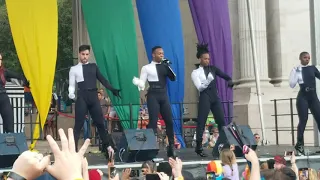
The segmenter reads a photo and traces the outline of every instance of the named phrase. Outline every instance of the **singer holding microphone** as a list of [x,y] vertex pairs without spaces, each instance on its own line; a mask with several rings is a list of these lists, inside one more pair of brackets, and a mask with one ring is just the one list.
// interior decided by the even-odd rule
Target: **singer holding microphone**
[[218,93],[216,86],[216,75],[224,79],[228,82],[228,87],[233,87],[233,83],[231,77],[223,72],[218,68],[214,66],[209,65],[210,57],[208,48],[208,44],[197,44],[197,52],[196,57],[200,60],[200,64],[198,68],[192,72],[191,77],[194,84],[199,92],[198,115],[197,119],[196,138],[196,146],[195,151],[199,156],[204,157],[208,156],[203,152],[202,143],[202,139],[206,122],[210,109],[218,126],[219,132],[224,125],[225,125],[223,108]]
[[161,46],[156,46],[152,48],[152,62],[142,67],[141,71],[140,78],[134,77],[133,80],[133,84],[137,86],[140,91],[145,89],[145,84],[147,80],[149,84],[149,88],[146,96],[147,98],[147,104],[149,116],[149,123],[147,128],[152,128],[157,136],[157,125],[159,111],[162,116],[165,122],[166,126],[166,131],[168,138],[169,144],[167,147],[167,157],[175,157],[174,146],[174,135],[172,115],[171,107],[167,93],[167,77],[172,81],[176,81],[176,75],[170,67],[170,61],[164,58],[164,52]]
[[316,91],[316,82],[315,78],[320,79],[320,73],[317,68],[313,65],[308,65],[310,61],[310,54],[307,52],[301,52],[299,56],[300,61],[300,65],[293,68],[290,74],[289,83],[290,87],[293,88],[299,83],[300,89],[297,96],[296,105],[298,115],[299,119],[299,123],[297,129],[297,142],[294,148],[299,152],[297,153],[305,155],[304,148],[304,133],[305,129],[308,119],[308,110],[309,108],[319,128],[320,126],[320,103]]

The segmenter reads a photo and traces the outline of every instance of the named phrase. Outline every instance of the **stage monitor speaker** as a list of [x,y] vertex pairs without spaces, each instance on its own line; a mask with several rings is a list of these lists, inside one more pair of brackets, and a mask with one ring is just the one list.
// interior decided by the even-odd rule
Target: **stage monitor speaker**
[[156,137],[153,130],[151,129],[126,129],[123,133],[121,140],[117,147],[118,150],[116,154],[115,160],[119,162],[142,162],[144,161],[151,160],[157,156],[159,151],[159,145],[158,145]]
[[0,168],[7,168],[12,167],[15,161],[18,157],[19,155],[28,150],[28,148],[25,134],[23,133],[10,133],[6,134],[0,134]]
[[241,144],[239,143],[239,139],[236,139],[235,135],[228,129],[232,127],[233,124],[237,127],[239,134],[241,143],[248,146],[249,147],[254,150],[256,150],[257,146],[254,136],[251,129],[248,125],[236,125],[233,123],[229,124],[231,125],[225,126],[223,127],[219,133],[219,136],[214,148],[212,154],[215,158],[220,156],[220,151],[224,148],[229,148],[231,144],[235,146],[234,154],[235,152],[236,157],[243,157],[243,154]]

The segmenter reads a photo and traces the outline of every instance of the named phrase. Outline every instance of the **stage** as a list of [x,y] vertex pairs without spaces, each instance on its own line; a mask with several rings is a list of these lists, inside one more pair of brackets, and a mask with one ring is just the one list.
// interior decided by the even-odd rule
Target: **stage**
[[[206,166],[209,162],[213,160],[211,153],[211,149],[205,149],[205,152],[210,156],[206,158],[202,158],[196,155],[193,148],[188,148],[182,149],[176,151],[178,156],[182,159],[183,163],[183,170],[188,172],[192,174],[194,178],[198,177],[200,175],[205,175],[206,170]],[[309,167],[313,168],[317,170],[320,168],[320,154],[315,154],[316,151],[320,150],[320,148],[316,147],[305,147],[306,152],[309,152],[309,156],[297,156],[296,161],[299,168],[305,167]],[[272,145],[268,146],[262,146],[258,147],[256,151],[258,155],[261,162],[271,159],[276,155],[284,155],[284,151],[292,151],[294,147],[290,146],[279,146]],[[107,162],[105,158],[102,154],[98,153],[92,153],[88,152],[86,156],[88,160],[90,170],[91,169],[100,169],[107,174]],[[130,163],[116,162],[115,165],[119,172],[126,168],[140,169],[142,162]],[[159,152],[157,158],[160,162],[163,161],[167,161],[168,159],[166,156],[166,151],[162,148]],[[242,173],[245,168],[246,164],[246,160],[242,158],[238,158],[239,172]],[[9,171],[9,169],[1,169],[0,172],[4,172]],[[286,158],[289,166],[290,163],[290,159]]]

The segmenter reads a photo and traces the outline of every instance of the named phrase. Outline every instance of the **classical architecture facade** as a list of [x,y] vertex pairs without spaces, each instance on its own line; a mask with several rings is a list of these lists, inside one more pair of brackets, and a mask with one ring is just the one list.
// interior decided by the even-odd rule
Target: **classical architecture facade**
[[[299,64],[298,56],[300,52],[305,51],[312,52],[313,63],[317,64],[315,57],[319,50],[311,43],[318,45],[318,39],[315,34],[320,34],[320,30],[318,26],[320,15],[318,12],[320,2],[314,0],[269,0],[251,0],[253,27],[256,35],[254,39],[256,43],[257,57],[262,95],[263,113],[266,129],[266,134],[267,138],[272,144],[276,144],[275,130],[274,103],[273,99],[280,99],[295,98],[299,88],[290,89],[288,85],[288,77],[290,72],[293,67]],[[246,124],[250,125],[254,133],[261,133],[261,129],[256,89],[250,38],[248,13],[247,9],[246,0],[229,0],[229,9],[232,34],[234,64],[233,79],[240,84],[234,88],[234,121],[240,124]],[[180,0],[184,39],[185,53],[185,103],[195,103],[185,105],[188,111],[187,118],[195,118],[197,113],[197,108],[196,103],[198,99],[198,95],[190,77],[192,71],[195,67],[194,64],[198,62],[195,56],[197,39],[188,3],[188,0]],[[90,43],[82,13],[80,0],[74,0],[73,8],[74,50],[74,57],[77,57],[77,49],[80,44]],[[298,122],[297,114],[292,117],[289,115],[278,117],[279,139],[279,144],[291,144],[291,119],[296,129]],[[135,10],[138,50],[139,50],[139,67],[147,63],[147,58],[140,29],[139,22],[136,9]],[[290,100],[277,101],[277,114],[290,114]],[[311,115],[307,126],[306,137],[313,137],[313,121]],[[305,144],[314,144],[314,138],[307,138]],[[293,113],[296,114],[295,100],[292,100]],[[136,6],[134,0],[132,5]],[[296,138],[296,130],[294,134]]]

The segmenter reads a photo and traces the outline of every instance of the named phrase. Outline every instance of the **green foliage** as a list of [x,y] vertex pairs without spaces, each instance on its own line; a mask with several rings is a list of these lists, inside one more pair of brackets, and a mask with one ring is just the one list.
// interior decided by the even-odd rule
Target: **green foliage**
[[[57,58],[55,78],[56,89],[60,94],[66,91],[66,87],[65,83],[68,78],[69,67],[73,65],[73,50],[72,21],[72,0],[58,0],[58,45]],[[3,62],[6,68],[10,69],[19,73],[22,73],[22,71],[19,60],[17,56],[16,50],[14,44],[8,19],[7,11],[4,0],[0,0],[0,52],[3,56],[4,61]]]
[[70,0],[59,0],[58,3],[59,18],[58,23],[59,21],[58,36],[58,52],[57,56],[56,73],[55,80],[61,82],[59,81],[63,81],[68,78],[69,68],[67,68],[73,65],[73,46],[72,25],[72,1]]
[[7,14],[7,10],[5,4],[1,2],[0,7],[0,53],[2,54],[3,58],[3,62],[6,68],[10,69],[17,72],[22,72],[20,64],[18,60],[18,59],[11,32]]

